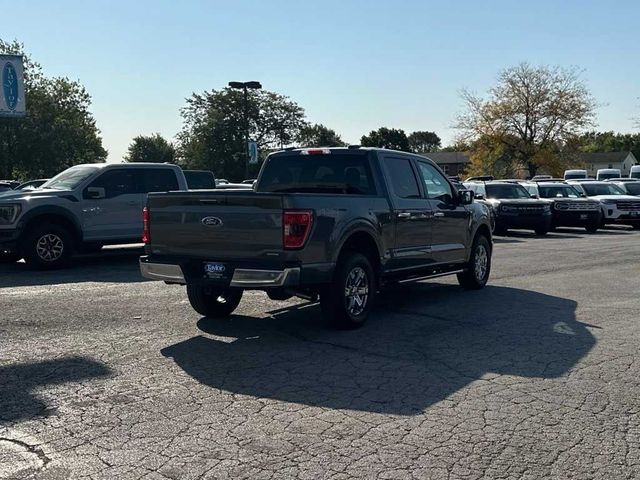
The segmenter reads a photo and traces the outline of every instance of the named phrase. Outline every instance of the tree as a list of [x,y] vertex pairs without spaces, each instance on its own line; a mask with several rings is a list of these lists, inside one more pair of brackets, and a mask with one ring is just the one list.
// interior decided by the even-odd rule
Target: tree
[[297,139],[300,146],[307,147],[338,147],[347,145],[335,131],[321,124],[309,124],[301,129]]
[[602,152],[625,151],[631,151],[640,162],[640,133],[633,134],[629,133],[624,134],[611,131],[604,132],[590,131],[582,135],[578,138],[581,150],[585,152]]
[[50,177],[75,164],[84,163],[104,162],[107,156],[94,119],[89,110],[91,99],[89,94],[79,82],[59,77],[48,78],[44,75],[40,66],[24,53],[24,46],[16,41],[9,43],[0,39],[0,53],[19,54],[24,56],[25,75],[25,91],[27,114],[22,118],[0,118],[0,178],[17,178],[21,179]]
[[456,126],[462,133],[464,139],[468,141],[486,137],[502,142],[507,148],[512,149],[517,160],[526,166],[531,177],[552,157],[551,153],[562,144],[570,144],[572,139],[594,123],[596,102],[582,81],[578,70],[544,66],[536,67],[525,63],[503,70],[499,75],[497,84],[489,90],[486,100],[467,91],[461,92],[467,111],[458,117]]
[[[212,170],[219,177],[242,180],[245,174],[245,164],[247,157],[247,148],[245,144],[244,107],[243,92],[228,88],[200,93],[193,93],[182,110],[183,124],[182,130],[178,135],[178,162],[189,168],[200,168]],[[302,128],[306,125],[302,108],[285,96],[265,90],[250,90],[248,94],[248,117],[249,137],[257,143],[261,156],[285,144],[289,144],[298,137]],[[259,167],[253,164],[250,173],[255,176]]]
[[125,157],[125,161],[130,162],[148,162],[173,163],[175,159],[175,147],[158,133],[148,136],[141,135],[134,138],[132,142],[128,147],[128,151]]
[[435,132],[427,131],[417,131],[410,134],[408,137],[409,146],[411,150],[416,153],[426,153],[438,151],[441,145],[441,139]]
[[372,131],[367,135],[361,136],[361,145],[363,146],[383,148],[410,152],[411,150],[406,133],[401,129],[391,129],[384,127],[382,127],[377,130]]

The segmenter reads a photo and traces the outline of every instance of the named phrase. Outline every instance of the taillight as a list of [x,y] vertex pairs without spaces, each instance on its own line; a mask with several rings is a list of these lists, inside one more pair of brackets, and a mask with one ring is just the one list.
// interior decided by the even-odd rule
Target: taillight
[[331,154],[331,150],[327,148],[324,148],[320,149],[305,149],[301,151],[301,155],[318,155]]
[[285,210],[283,213],[283,244],[285,249],[295,249],[303,247],[309,235],[313,221],[313,212],[309,210]]
[[148,207],[145,206],[143,210],[143,232],[142,239],[143,243],[148,244],[150,243],[150,236],[149,215],[149,211]]

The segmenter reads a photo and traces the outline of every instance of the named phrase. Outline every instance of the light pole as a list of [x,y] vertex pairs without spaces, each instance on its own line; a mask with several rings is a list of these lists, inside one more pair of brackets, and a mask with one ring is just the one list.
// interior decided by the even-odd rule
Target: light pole
[[250,158],[248,148],[249,135],[248,112],[248,89],[261,89],[262,87],[261,83],[257,81],[240,82],[232,81],[227,84],[231,88],[239,89],[243,90],[244,108],[244,115],[243,113],[245,140],[244,142],[245,158],[245,179],[249,178],[249,164]]

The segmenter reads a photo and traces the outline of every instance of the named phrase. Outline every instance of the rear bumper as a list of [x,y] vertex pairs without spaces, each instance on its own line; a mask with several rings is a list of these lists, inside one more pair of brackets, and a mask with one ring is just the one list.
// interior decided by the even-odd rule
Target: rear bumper
[[237,288],[252,289],[263,289],[289,287],[295,287],[300,285],[301,275],[301,267],[294,267],[274,269],[233,268],[231,277],[209,278],[205,275],[196,275],[188,269],[183,269],[179,262],[164,261],[151,258],[143,255],[140,259],[140,269],[142,276],[149,279],[181,284],[194,283],[214,284]]

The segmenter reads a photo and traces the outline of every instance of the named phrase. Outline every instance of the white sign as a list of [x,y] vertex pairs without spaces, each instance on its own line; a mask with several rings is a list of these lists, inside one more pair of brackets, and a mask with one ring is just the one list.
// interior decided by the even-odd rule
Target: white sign
[[23,60],[21,55],[0,55],[0,116],[7,116],[14,117],[24,116],[26,112]]
[[249,157],[249,163],[252,164],[257,164],[258,162],[258,147],[256,142],[254,141],[248,141],[248,145],[247,145]]

